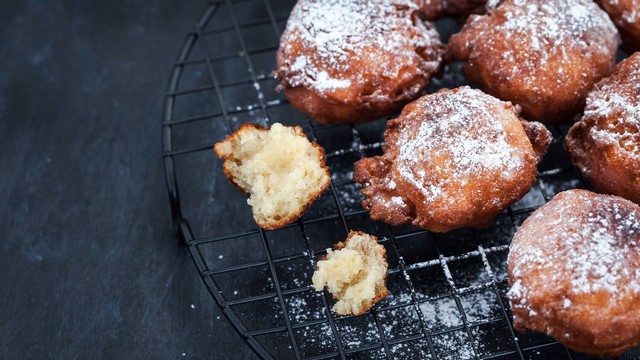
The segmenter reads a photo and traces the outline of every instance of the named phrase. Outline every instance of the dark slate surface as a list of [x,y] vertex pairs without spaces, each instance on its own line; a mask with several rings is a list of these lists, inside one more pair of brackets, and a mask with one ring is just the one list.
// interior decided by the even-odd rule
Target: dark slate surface
[[2,235],[0,283],[4,291],[0,301],[0,359],[59,358],[63,359],[116,358],[255,358],[214,306],[193,265],[185,248],[177,243],[171,231],[169,211],[161,161],[160,120],[164,93],[172,63],[188,30],[199,17],[205,4],[199,1],[39,1],[0,1],[0,230]]

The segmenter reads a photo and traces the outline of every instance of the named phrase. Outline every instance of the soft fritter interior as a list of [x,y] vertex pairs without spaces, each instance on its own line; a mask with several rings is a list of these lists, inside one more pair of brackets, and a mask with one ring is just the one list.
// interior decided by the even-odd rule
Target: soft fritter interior
[[296,216],[318,191],[322,191],[331,180],[321,162],[322,154],[304,136],[300,136],[301,132],[298,128],[286,127],[275,123],[268,132],[257,128],[250,131],[243,131],[232,141],[224,143],[218,150],[226,157],[225,171],[233,176],[233,181],[249,195],[248,203],[252,208],[254,216],[259,225]]
[[376,242],[376,238],[365,234],[353,233],[340,250],[329,249],[325,260],[320,261],[312,279],[314,287],[319,290],[326,286],[336,300],[333,310],[339,315],[354,314],[359,314],[367,310],[375,300],[381,298],[387,294],[387,290],[385,286],[385,279],[387,268],[384,248]]

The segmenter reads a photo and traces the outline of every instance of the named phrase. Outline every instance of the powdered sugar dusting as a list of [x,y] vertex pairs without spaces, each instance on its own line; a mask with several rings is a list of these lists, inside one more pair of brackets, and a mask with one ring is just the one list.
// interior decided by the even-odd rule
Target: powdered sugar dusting
[[640,55],[635,55],[623,61],[618,67],[619,74],[615,74],[611,77],[600,82],[588,96],[583,121],[596,120],[600,119],[609,121],[598,121],[589,131],[590,137],[605,144],[617,146],[628,155],[640,159]]
[[345,88],[351,85],[351,81],[347,79],[332,78],[325,70],[317,72],[317,73],[314,85],[317,89],[321,91],[333,89]]
[[[616,123],[610,122],[603,127],[594,126],[590,130],[589,134],[594,139],[610,145],[618,145],[632,156],[640,158],[640,120],[639,122],[640,108],[639,99],[630,99],[618,94],[612,94],[604,99],[597,99],[591,102],[590,116],[597,112],[604,116],[610,115],[615,111],[619,111],[620,115]],[[627,127],[619,126],[620,122],[625,123],[629,123]]]
[[463,360],[475,358],[474,352],[472,348],[467,334],[462,331],[456,331],[434,336],[433,339],[434,347],[442,359],[458,359]]
[[[426,202],[437,201],[449,197],[453,202],[457,200],[442,188],[445,183],[455,183],[463,186],[469,181],[475,179],[477,173],[498,172],[501,179],[511,179],[517,177],[524,166],[524,160],[521,150],[506,142],[507,133],[501,121],[491,121],[495,117],[487,103],[501,104],[498,100],[479,91],[464,86],[455,92],[430,95],[430,110],[431,119],[422,122],[417,133],[407,131],[401,132],[396,144],[400,150],[396,162],[397,170],[404,180],[409,182],[423,193]],[[428,174],[417,164],[432,161],[442,162],[442,167],[436,165],[436,170],[441,171],[437,182],[429,179],[434,174]]]
[[[614,25],[604,12],[600,10],[594,2],[586,0],[531,2],[523,0],[515,0],[507,19],[496,31],[505,31],[508,37],[515,41],[528,44],[531,51],[525,58],[522,67],[528,67],[537,63],[546,63],[558,51],[562,51],[568,45],[576,46],[586,52],[594,51],[607,52],[607,36],[602,36],[599,43],[592,43],[585,40],[585,33],[605,30],[607,34],[616,35],[617,31]],[[565,66],[571,66],[571,60],[565,57],[560,57]],[[504,56],[514,56],[513,52]],[[562,66],[557,72],[563,72]]]
[[[588,59],[609,59],[613,57],[618,43],[618,33],[613,23],[603,11],[591,0],[561,0],[543,1],[513,0],[504,3],[488,15],[474,19],[469,25],[477,31],[466,45],[472,48],[481,47],[488,49],[499,48],[503,50],[496,59],[501,65],[496,67],[496,75],[510,81],[516,80],[530,85],[532,93],[542,93],[544,86],[561,87],[565,81],[581,81],[573,78],[576,67],[575,56],[567,56],[571,52]],[[491,21],[490,26],[479,26],[486,21]],[[511,46],[505,47],[501,42],[508,41]],[[498,13],[505,18],[497,21]],[[583,77],[587,79],[588,75],[584,72]]]
[[488,9],[492,9],[496,8],[499,4],[501,0],[488,0],[486,4],[486,8]]
[[622,20],[628,24],[631,24],[636,25],[640,20],[640,2],[636,1],[635,0],[634,6],[626,11],[622,14]]
[[425,318],[426,323],[430,330],[440,330],[459,326],[463,324],[461,313],[453,297],[447,297],[434,301],[428,301],[420,304],[420,308]]
[[[574,190],[563,193],[537,211],[525,222],[516,235],[510,249],[509,262],[512,267],[512,285],[508,293],[513,307],[528,309],[530,317],[537,316],[539,310],[531,307],[531,299],[551,298],[561,293],[566,297],[559,300],[563,308],[574,306],[576,296],[587,294],[606,293],[611,304],[625,297],[640,295],[640,273],[638,253],[640,246],[640,208],[631,202],[619,198],[594,194],[586,191]],[[559,289],[566,281],[571,285],[567,288]]]
[[622,3],[618,0],[601,0],[602,5],[603,3],[603,8],[607,9],[607,12],[611,12],[611,15],[614,19],[618,25],[625,26],[636,26],[640,20],[640,1],[638,0],[623,1]]
[[[440,54],[432,49],[440,44],[437,32],[421,23],[414,24],[410,14],[418,9],[415,1],[403,0],[301,0],[294,8],[282,39],[287,39],[281,43],[281,52],[288,54],[282,57],[279,72],[286,74],[287,85],[293,87],[301,86],[310,87],[322,92],[342,89],[365,84],[354,84],[350,74],[357,73],[356,83],[365,82],[364,73],[393,78],[400,76],[401,72],[409,66],[414,66],[421,70],[425,77],[430,77],[439,66]],[[354,56],[364,61],[354,63]],[[421,51],[429,56],[420,57]]]

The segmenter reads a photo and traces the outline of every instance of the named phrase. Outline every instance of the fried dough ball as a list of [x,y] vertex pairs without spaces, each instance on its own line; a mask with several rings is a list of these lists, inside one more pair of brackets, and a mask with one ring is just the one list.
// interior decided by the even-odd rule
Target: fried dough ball
[[392,114],[398,111],[408,102],[418,97],[428,84],[432,75],[439,70],[443,48],[438,34],[430,23],[422,21],[415,15],[418,9],[416,2],[407,0],[301,0],[294,7],[280,42],[277,77],[281,82],[278,89],[285,91],[291,105],[317,121],[324,124],[344,122],[357,123]]
[[618,356],[628,349],[640,344],[640,206],[617,196],[602,195],[583,190],[569,190],[559,194],[531,215],[518,230],[511,243],[508,261],[508,268],[510,289],[508,295],[514,318],[514,328],[520,331],[527,329],[546,333],[565,345],[577,351],[603,356]]
[[623,47],[629,52],[634,52],[640,50],[640,1],[636,0],[599,0],[597,1],[600,5],[609,15],[618,28],[623,41]]
[[597,191],[624,197],[640,204],[640,52],[619,63],[611,76],[600,81],[588,95],[584,116],[570,130],[566,138],[567,148],[574,163]]
[[[362,193],[368,198],[363,201],[363,207],[370,210],[371,219],[384,221],[392,225],[411,224],[436,232],[443,232],[462,227],[481,227],[489,225],[496,215],[527,193],[534,182],[537,162],[546,151],[551,141],[551,134],[542,124],[522,122],[518,117],[518,109],[478,90],[462,87],[454,90],[444,89],[436,93],[424,96],[406,106],[398,118],[389,122],[385,136],[387,144],[382,156],[362,159],[355,163],[354,180],[363,185]],[[532,136],[534,147],[526,133]]]
[[550,124],[570,122],[583,107],[586,95],[593,85],[612,70],[615,64],[616,51],[619,44],[618,32],[606,13],[590,0],[506,0],[486,15],[470,17],[461,32],[452,36],[447,49],[447,58],[465,61],[464,72],[469,79],[481,85],[486,92],[504,100],[510,101],[521,106],[523,116],[528,119]]

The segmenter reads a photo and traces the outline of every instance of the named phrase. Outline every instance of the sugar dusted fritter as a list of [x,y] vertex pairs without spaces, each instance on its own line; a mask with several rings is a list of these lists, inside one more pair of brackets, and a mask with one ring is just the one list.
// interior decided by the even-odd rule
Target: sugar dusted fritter
[[603,9],[607,12],[618,28],[620,32],[623,42],[623,47],[629,52],[634,52],[640,50],[640,0],[598,0],[598,2]]
[[514,318],[514,328],[520,331],[529,330],[544,332],[563,344],[575,350],[600,356],[618,356],[628,349],[640,344],[640,207],[632,202],[616,196],[596,194],[585,190],[569,190],[559,194],[532,214],[517,231],[510,246],[508,268],[510,289],[508,295]]
[[527,193],[534,182],[537,162],[547,150],[551,140],[550,132],[540,124],[523,122],[518,117],[518,108],[467,86],[452,90],[444,89],[434,94],[426,95],[406,106],[398,118],[389,122],[385,136],[387,143],[382,156],[363,159],[355,163],[354,180],[363,185],[362,193],[367,197],[362,206],[370,211],[371,219],[384,221],[392,225],[411,224],[436,232],[443,232],[462,227],[481,227],[489,225],[496,215]]
[[566,138],[566,144],[572,160],[597,191],[624,197],[640,204],[640,53],[636,53],[618,64],[613,74],[599,82],[589,94],[586,101],[587,105],[582,118],[570,130]]
[[317,121],[325,124],[342,122],[357,123],[396,113],[408,102],[418,97],[427,86],[431,78],[440,68],[442,49],[438,34],[430,23],[423,21],[417,16],[418,2],[407,0],[301,0],[294,7],[280,42],[277,76],[281,82],[278,89],[284,90],[291,105]]
[[522,115],[527,119],[550,124],[571,122],[576,114],[583,108],[586,95],[593,85],[613,69],[619,40],[618,32],[606,13],[590,0],[505,0],[496,8],[481,16],[471,16],[461,31],[451,37],[447,49],[447,59],[466,61],[463,70],[466,76],[480,85],[487,93],[522,106]]

